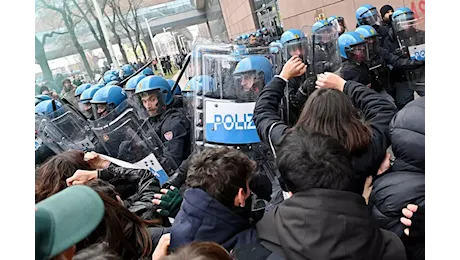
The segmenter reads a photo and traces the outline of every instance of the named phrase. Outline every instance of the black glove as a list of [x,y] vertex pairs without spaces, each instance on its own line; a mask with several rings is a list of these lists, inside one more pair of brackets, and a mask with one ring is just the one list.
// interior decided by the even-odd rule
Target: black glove
[[334,64],[332,62],[324,61],[320,61],[322,62],[317,62],[315,65],[316,74],[320,74],[326,72],[332,72],[333,68],[334,70]]
[[317,79],[316,74],[315,76],[311,76],[306,79],[302,84],[300,87],[301,87],[302,92],[306,94],[307,97],[316,90],[315,85],[316,87],[316,81]]
[[173,175],[171,175],[169,179],[163,184],[162,188],[167,189],[169,189],[171,185],[177,188],[181,188],[183,184],[185,184],[189,164],[192,157],[195,153],[191,153],[188,158],[181,163],[181,164],[176,170]]

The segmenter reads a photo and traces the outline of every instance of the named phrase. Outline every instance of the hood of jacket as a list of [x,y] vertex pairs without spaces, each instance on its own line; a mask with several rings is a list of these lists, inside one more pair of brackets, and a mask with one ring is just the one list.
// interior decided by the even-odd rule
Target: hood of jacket
[[171,239],[170,246],[173,250],[178,247],[189,243],[193,241],[206,241],[215,242],[221,245],[229,251],[236,246],[253,243],[257,240],[255,231],[249,223],[249,219],[247,220],[242,218],[237,214],[207,194],[204,190],[197,188],[193,188],[185,191],[181,208],[175,219],[171,229]]

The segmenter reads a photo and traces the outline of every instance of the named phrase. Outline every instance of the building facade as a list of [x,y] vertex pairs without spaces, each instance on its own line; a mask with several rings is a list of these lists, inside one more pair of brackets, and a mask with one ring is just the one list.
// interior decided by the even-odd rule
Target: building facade
[[226,25],[229,37],[234,38],[242,34],[252,32],[265,26],[270,27],[281,25],[284,30],[295,28],[301,29],[305,25],[310,26],[318,19],[334,15],[344,16],[349,31],[355,30],[356,26],[355,12],[358,7],[364,4],[371,4],[377,7],[378,12],[383,5],[389,4],[395,8],[403,6],[409,7],[414,11],[416,16],[424,16],[425,12],[425,0],[220,0],[223,15]]
[[228,41],[228,36],[227,29],[223,14],[219,0],[206,0],[206,6],[205,11],[207,15],[207,25],[209,29],[210,35],[215,39],[219,41],[224,41],[222,42]]

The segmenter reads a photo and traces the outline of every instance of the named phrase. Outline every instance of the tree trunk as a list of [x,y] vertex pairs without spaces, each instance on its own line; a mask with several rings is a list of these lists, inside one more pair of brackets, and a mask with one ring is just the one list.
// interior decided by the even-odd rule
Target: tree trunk
[[139,59],[136,49],[137,46],[135,45],[133,40],[129,37],[128,37],[129,39],[129,43],[130,41],[131,46],[133,49],[135,55],[136,61]]
[[146,52],[142,43],[139,41],[139,44],[143,55],[145,62],[147,59],[147,57]]
[[109,51],[106,43],[104,39],[100,40],[98,40],[98,42],[107,60],[109,64],[113,63],[112,56],[111,58],[110,53]]
[[122,45],[121,38],[117,35],[119,34],[114,34],[115,37],[121,53],[123,58],[123,62],[121,63],[125,64],[128,63],[128,59],[125,51]]
[[[72,2],[77,8],[83,17],[81,18],[84,19],[88,26],[88,28],[93,35],[93,36],[98,43],[102,50],[109,64],[112,63],[112,60],[103,35],[102,30],[100,26],[99,20],[94,15],[91,10],[91,8],[88,1],[86,1],[86,6],[88,9],[88,13],[85,13],[78,3],[77,4],[77,0],[73,0]],[[88,17],[89,15],[90,13],[96,21],[96,25],[99,33],[99,36],[96,32]]]
[[[99,44],[101,47],[103,51],[105,56],[106,56],[108,63],[109,64],[113,63],[113,60],[111,56],[107,45],[104,38],[101,26],[99,22],[100,21],[96,19],[96,26],[100,36],[101,36],[101,42],[99,42]],[[111,44],[110,42],[110,38],[109,41],[110,45]]]
[[39,65],[42,71],[44,80],[47,81],[54,82],[52,72],[49,66],[45,51],[42,42],[41,43],[35,35],[35,58]]
[[144,42],[146,45],[147,51],[150,57],[152,55],[150,54],[154,52],[154,51],[151,41],[150,37],[145,35],[144,34],[143,40],[144,38]]
[[76,37],[74,29],[69,27],[68,25],[69,33],[69,34],[74,45],[81,58],[88,75],[91,79],[94,79],[94,75],[90,65],[87,59],[83,49],[81,45],[78,41],[77,37]]
[[141,33],[143,33],[141,27],[137,18],[137,13],[133,14],[135,15],[134,22],[135,20],[136,32],[135,30],[137,44],[140,46],[145,62],[147,60],[147,56],[143,45],[141,42],[140,37]]

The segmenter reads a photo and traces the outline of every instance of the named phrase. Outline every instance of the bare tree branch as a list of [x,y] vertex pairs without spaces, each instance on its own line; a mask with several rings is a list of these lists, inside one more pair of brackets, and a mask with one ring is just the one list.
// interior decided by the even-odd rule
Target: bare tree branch
[[45,33],[42,37],[42,41],[41,41],[43,46],[45,46],[46,40],[46,38],[50,38],[54,36],[52,35],[61,35],[69,33],[67,32],[69,31],[61,32],[53,31],[49,33]]
[[64,10],[56,7],[45,2],[45,0],[39,0],[39,2],[43,4],[43,6],[47,8],[48,9],[53,10],[60,13],[64,15]]
[[89,12],[88,10],[86,14],[81,7],[80,7],[76,1],[77,0],[71,0],[78,10],[82,15],[83,16],[82,18],[87,24],[90,31],[93,35],[96,40],[98,42],[102,40],[102,35],[98,36],[91,23],[87,17],[87,15],[85,15]]

